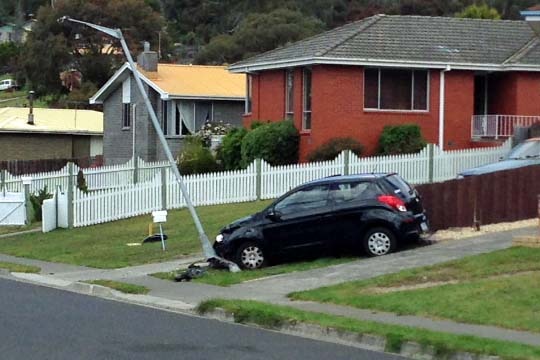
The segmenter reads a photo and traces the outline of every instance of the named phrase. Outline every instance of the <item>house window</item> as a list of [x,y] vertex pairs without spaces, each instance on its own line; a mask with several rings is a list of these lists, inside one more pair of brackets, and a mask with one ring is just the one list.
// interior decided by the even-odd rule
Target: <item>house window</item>
[[129,103],[123,103],[122,106],[122,127],[125,129],[127,129],[131,127],[131,107]]
[[312,100],[312,74],[311,69],[304,69],[303,72],[303,113],[302,126],[302,130],[311,130]]
[[395,110],[424,111],[428,110],[428,88],[429,84],[428,75],[428,71],[423,70],[383,69],[366,68],[364,72],[364,108],[378,110]]
[[169,122],[169,109],[168,102],[162,100],[161,103],[161,111],[162,123],[162,127],[164,135],[168,135],[169,134],[168,130]]
[[252,75],[248,74],[246,78],[246,83],[247,81],[246,88],[246,92],[247,90],[246,96],[245,109],[245,113],[248,114],[252,112]]
[[285,118],[291,121],[294,117],[294,69],[288,69],[285,73],[285,102],[286,102],[285,107]]

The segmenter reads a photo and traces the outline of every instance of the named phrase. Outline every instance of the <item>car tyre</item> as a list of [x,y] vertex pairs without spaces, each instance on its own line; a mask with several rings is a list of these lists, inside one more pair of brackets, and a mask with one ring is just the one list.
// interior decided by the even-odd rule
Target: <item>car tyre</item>
[[236,263],[242,268],[250,270],[262,268],[266,265],[267,261],[266,257],[263,250],[259,245],[254,242],[245,242],[238,247],[236,254]]
[[394,251],[396,247],[396,237],[392,231],[384,227],[377,227],[368,230],[365,234],[363,240],[363,246],[366,253],[370,256],[380,256],[385,255]]

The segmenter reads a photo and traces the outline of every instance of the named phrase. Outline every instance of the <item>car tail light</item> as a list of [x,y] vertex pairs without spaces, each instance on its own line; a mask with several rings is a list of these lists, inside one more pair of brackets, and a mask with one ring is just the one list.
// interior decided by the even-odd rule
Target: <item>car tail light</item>
[[402,200],[395,196],[391,195],[381,195],[379,196],[378,197],[378,201],[391,207],[399,211],[403,212],[407,211],[405,204]]

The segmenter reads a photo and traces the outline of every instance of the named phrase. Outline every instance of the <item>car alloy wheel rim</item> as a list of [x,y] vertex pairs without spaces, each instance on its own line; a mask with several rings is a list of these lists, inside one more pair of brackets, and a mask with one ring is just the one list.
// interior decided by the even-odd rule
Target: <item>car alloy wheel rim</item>
[[368,242],[368,247],[371,253],[375,255],[383,255],[389,252],[391,245],[390,237],[386,234],[381,232],[375,232],[369,237]]
[[261,266],[264,260],[264,257],[261,249],[255,246],[250,246],[245,248],[242,252],[241,257],[242,264],[247,268],[255,269]]

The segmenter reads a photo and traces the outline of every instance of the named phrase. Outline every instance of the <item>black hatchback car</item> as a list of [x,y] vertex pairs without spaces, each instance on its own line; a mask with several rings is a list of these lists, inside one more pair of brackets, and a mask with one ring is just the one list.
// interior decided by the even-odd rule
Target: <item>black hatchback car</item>
[[262,267],[272,258],[283,256],[317,252],[321,254],[335,253],[336,250],[361,249],[371,256],[379,256],[392,252],[403,241],[417,238],[428,230],[428,223],[418,192],[396,173],[379,173],[329,177],[309,182],[299,186],[282,196],[261,212],[238,220],[223,228],[217,236],[213,247],[219,256],[229,259],[246,269],[254,269]]

